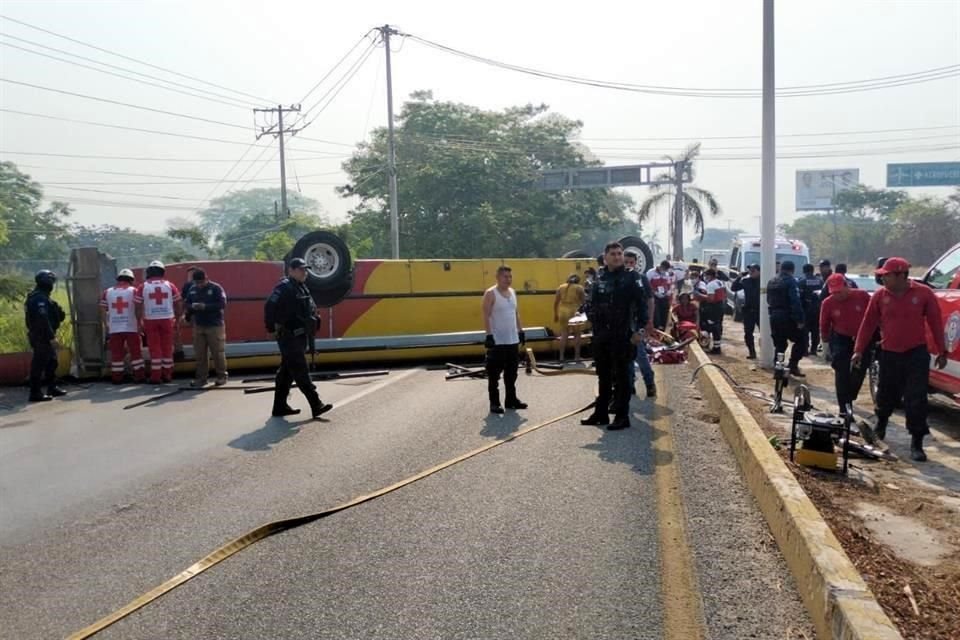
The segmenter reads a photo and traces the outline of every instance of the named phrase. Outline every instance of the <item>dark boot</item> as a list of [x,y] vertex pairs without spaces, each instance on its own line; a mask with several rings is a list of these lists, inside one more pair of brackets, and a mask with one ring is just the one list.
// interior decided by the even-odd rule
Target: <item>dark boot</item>
[[52,397],[61,397],[67,395],[67,391],[57,386],[55,382],[48,385],[48,395]]
[[628,428],[631,426],[628,416],[616,416],[613,422],[610,423],[608,427],[607,426],[608,431],[620,430]]
[[311,403],[312,417],[315,419],[319,418],[321,415],[329,411],[333,408],[333,404],[325,404],[318,400],[316,404]]
[[609,424],[609,416],[605,413],[594,413],[590,416],[580,421],[582,425],[591,426],[605,426]]
[[888,418],[878,418],[877,424],[874,430],[875,435],[878,440],[885,440]]
[[30,389],[30,393],[28,397],[28,402],[43,402],[52,400],[52,397],[43,393],[40,384],[31,384]]
[[288,405],[284,405],[279,407],[275,406],[272,412],[272,416],[277,417],[281,417],[300,414],[302,410],[293,408]]
[[490,404],[490,414],[504,414],[504,408],[498,403],[496,404]]
[[797,364],[790,365],[789,371],[791,376],[803,378],[807,376],[802,372]]
[[746,339],[745,340],[748,351],[747,359],[754,360],[758,357],[757,356],[755,346],[755,340],[751,337]]
[[656,398],[657,394],[656,386],[655,384],[651,384],[646,387],[646,396],[649,398]]
[[528,405],[522,401],[515,397],[505,401],[504,405],[506,409],[515,410],[527,409]]
[[923,441],[924,435],[920,434],[911,434],[911,460],[918,462],[923,462],[927,461],[927,457],[923,449]]

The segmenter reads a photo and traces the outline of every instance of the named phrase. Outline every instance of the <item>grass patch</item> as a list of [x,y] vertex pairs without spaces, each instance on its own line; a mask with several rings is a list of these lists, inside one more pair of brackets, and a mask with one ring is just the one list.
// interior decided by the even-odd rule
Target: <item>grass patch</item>
[[[30,350],[25,322],[24,309],[25,295],[23,301],[15,301],[0,300],[0,353],[16,353]],[[57,338],[62,348],[73,348],[73,327],[70,321],[70,310],[65,289],[59,288],[53,292],[52,297],[63,309],[67,316],[57,333]]]

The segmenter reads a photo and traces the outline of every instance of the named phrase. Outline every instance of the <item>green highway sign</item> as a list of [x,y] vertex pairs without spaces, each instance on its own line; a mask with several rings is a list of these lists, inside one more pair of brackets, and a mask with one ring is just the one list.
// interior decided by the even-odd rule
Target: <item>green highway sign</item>
[[960,186],[960,162],[928,162],[924,163],[887,164],[887,187],[951,186]]

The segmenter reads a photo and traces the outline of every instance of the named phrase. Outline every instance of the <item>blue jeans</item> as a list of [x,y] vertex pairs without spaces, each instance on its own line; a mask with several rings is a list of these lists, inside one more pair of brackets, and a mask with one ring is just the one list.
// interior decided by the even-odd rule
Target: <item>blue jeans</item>
[[[639,367],[643,381],[648,387],[654,384],[654,374],[644,343],[639,344],[635,347],[635,364]],[[631,387],[636,384],[636,368],[630,365],[629,370]]]

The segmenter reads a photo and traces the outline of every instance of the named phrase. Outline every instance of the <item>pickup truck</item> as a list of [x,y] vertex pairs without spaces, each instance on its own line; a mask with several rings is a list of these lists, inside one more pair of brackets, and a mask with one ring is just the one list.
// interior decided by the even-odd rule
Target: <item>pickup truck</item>
[[[942,371],[934,368],[934,357],[930,362],[930,393],[943,394],[960,403],[960,242],[939,258],[919,281],[933,289],[938,303],[944,326],[944,339],[948,356],[947,366]],[[876,364],[870,370],[870,393],[875,398],[877,382],[881,373]],[[928,347],[932,350],[934,342],[927,326],[927,337]]]

